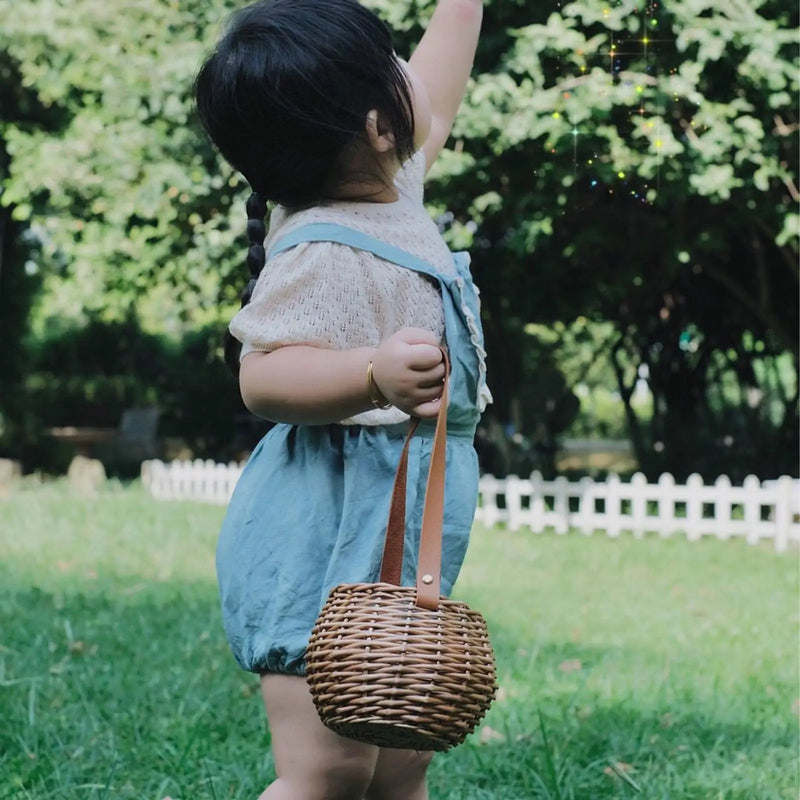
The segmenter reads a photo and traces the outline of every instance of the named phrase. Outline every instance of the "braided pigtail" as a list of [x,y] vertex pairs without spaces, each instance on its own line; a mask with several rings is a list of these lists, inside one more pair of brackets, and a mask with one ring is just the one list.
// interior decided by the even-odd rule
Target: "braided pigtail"
[[[241,308],[250,302],[258,278],[265,264],[265,256],[264,241],[266,237],[265,219],[267,211],[266,198],[258,192],[253,192],[246,201],[247,221],[247,232],[249,247],[246,262],[250,276],[247,285],[241,295]],[[234,374],[238,374],[241,348],[241,343],[231,335],[230,331],[226,331],[224,347],[224,355],[226,364]]]
[[265,264],[265,256],[264,243],[266,236],[265,218],[267,210],[266,199],[260,194],[254,191],[246,201],[247,219],[247,232],[249,247],[246,262],[249,272],[250,278],[242,297],[242,307],[249,302],[257,280]]

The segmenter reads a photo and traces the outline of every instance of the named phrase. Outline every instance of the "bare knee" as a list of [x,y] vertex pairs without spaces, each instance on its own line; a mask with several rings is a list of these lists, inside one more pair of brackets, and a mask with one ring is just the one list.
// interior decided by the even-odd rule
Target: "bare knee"
[[305,680],[299,677],[270,674],[262,676],[262,689],[266,711],[269,719],[277,780],[263,793],[261,800],[362,800],[372,778],[379,754],[379,748],[342,738],[323,726],[315,709]]
[[349,762],[328,765],[320,769],[317,776],[320,793],[313,796],[326,800],[362,800],[373,777],[374,763],[363,760],[355,759]]
[[[433,758],[434,753],[430,751],[405,751],[403,755],[405,759],[403,770],[425,774]],[[404,760],[401,757],[401,762]]]
[[278,780],[268,789],[264,796],[271,799],[273,791],[276,800],[284,798],[308,800],[360,800],[364,797],[372,778],[374,765],[368,761],[356,759],[334,763],[319,763],[305,772],[278,776]]
[[426,797],[425,782],[426,772],[434,754],[430,752],[420,752],[408,750],[392,750],[384,749],[380,752],[372,781],[367,791],[366,800],[405,800]]

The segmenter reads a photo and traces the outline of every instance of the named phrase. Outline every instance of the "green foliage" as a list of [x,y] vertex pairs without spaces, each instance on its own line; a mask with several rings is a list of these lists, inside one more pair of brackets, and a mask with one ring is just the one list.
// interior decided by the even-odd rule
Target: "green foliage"
[[[483,298],[492,372],[501,418],[512,419],[525,381],[529,346],[520,335],[528,323],[556,327],[581,318],[613,326],[613,335],[592,353],[613,369],[639,461],[648,473],[701,471],[706,474],[749,469],[796,472],[798,305],[783,301],[798,291],[797,144],[797,9],[783,0],[725,6],[700,0],[658,5],[622,0],[614,4],[577,0],[554,10],[521,4],[487,3],[486,35],[477,58],[478,71],[455,128],[454,153],[435,169],[435,194],[454,215],[454,237],[462,241],[465,221],[478,223],[468,240]],[[756,408],[738,401],[721,415],[715,401],[723,379],[738,381],[741,395],[762,396]],[[767,388],[757,377],[756,359],[770,371],[786,351],[792,355],[787,383]],[[638,381],[646,381],[654,398],[644,419],[631,402]],[[586,350],[563,341],[558,345],[567,361]],[[753,452],[770,453],[754,468]],[[730,353],[736,364],[719,369]],[[758,341],[758,354],[747,345]]]
[[[39,127],[8,125],[3,132],[12,163],[2,203],[15,205],[17,219],[34,219],[50,260],[46,301],[39,314],[41,328],[53,317],[123,319],[135,308],[147,328],[175,333],[219,319],[221,301],[229,300],[219,280],[238,267],[242,255],[231,243],[239,231],[240,210],[230,208],[240,181],[218,162],[192,120],[191,83],[203,55],[217,31],[225,4],[134,1],[121,8],[99,0],[72,0],[69,4],[39,1],[16,5],[14,12],[4,15],[0,48],[44,107],[57,109],[61,122],[57,134]],[[60,256],[66,260],[63,270],[56,267]]]
[[[7,443],[23,436],[24,421],[22,421],[26,400],[20,386],[26,367],[27,358],[23,345],[27,331],[31,306],[40,284],[40,276],[33,271],[31,257],[35,248],[26,236],[24,227],[11,218],[10,210],[0,206],[0,342],[4,343],[0,350],[0,442]],[[4,451],[0,445],[0,456]]]
[[[434,759],[430,779],[432,800],[611,800],[617,798],[704,800],[788,800],[797,796],[797,721],[794,715],[798,666],[796,605],[798,578],[795,558],[741,543],[548,535],[538,536],[477,528],[456,594],[486,615],[497,656],[500,694],[480,731],[464,745]],[[0,525],[0,628],[3,632],[0,697],[0,797],[6,800],[29,798],[148,800],[254,800],[274,775],[257,678],[238,669],[223,637],[213,566],[214,545],[223,510],[198,504],[154,502],[139,488],[111,487],[91,499],[77,498],[64,482],[41,487],[20,487],[4,502]]]
[[132,407],[157,406],[162,410],[158,434],[163,438],[175,438],[198,457],[234,458],[236,417],[246,412],[235,389],[235,382],[221,360],[222,329],[213,325],[185,334],[179,342],[142,331],[135,319],[111,323],[92,319],[86,326],[51,331],[33,346],[22,395],[26,398],[26,414],[31,426],[30,436],[17,450],[28,466],[45,466],[52,469],[70,456],[63,448],[55,449],[46,429],[59,426],[117,427],[125,410]]
[[[470,249],[483,298],[495,422],[520,426],[523,404],[536,419],[524,426],[554,429],[534,408],[547,406],[530,387],[543,352],[525,330],[530,323],[565,331],[578,318],[612,330],[589,358],[585,342],[559,341],[555,365],[574,391],[568,362],[604,360],[605,389],[618,391],[639,460],[648,472],[720,471],[720,464],[797,472],[792,439],[797,430],[797,302],[798,279],[797,8],[787,0],[759,0],[722,6],[711,0],[683,0],[665,5],[628,0],[571,0],[556,7],[517,0],[488,0],[475,72],[449,147],[435,167],[427,196],[453,247]],[[44,289],[31,321],[34,334],[42,340],[55,324],[136,319],[143,330],[179,339],[188,331],[228,321],[243,283],[244,185],[216,156],[192,117],[191,81],[233,1],[132,0],[121,8],[100,0],[29,0],[5,14],[0,36],[0,138],[8,154],[0,203],[39,238]],[[435,0],[368,0],[397,31],[397,50],[407,54],[423,29]],[[652,414],[642,418],[631,399],[640,380],[650,386]],[[755,408],[739,400],[721,410],[720,398],[757,396],[762,398]],[[714,440],[733,436],[735,445],[707,458]],[[781,362],[781,381],[761,379]],[[761,464],[749,454],[767,452]]]

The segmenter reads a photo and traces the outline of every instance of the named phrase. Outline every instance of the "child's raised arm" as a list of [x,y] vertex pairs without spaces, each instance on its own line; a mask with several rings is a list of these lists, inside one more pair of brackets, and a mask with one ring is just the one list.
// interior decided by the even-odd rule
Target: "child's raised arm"
[[481,25],[483,10],[483,0],[439,0],[438,4],[426,31],[409,61],[409,65],[422,81],[429,95],[432,115],[431,132],[423,146],[428,170],[433,163],[446,142],[462,100],[471,71]]

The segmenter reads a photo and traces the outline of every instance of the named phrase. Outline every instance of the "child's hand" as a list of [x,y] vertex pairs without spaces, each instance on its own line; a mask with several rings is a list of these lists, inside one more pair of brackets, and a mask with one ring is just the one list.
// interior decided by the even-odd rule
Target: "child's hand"
[[373,359],[373,378],[377,387],[387,400],[406,413],[423,418],[432,418],[438,416],[439,406],[438,400],[441,396],[445,374],[445,366],[437,337],[429,331],[417,328],[404,328],[385,340],[378,348]]

